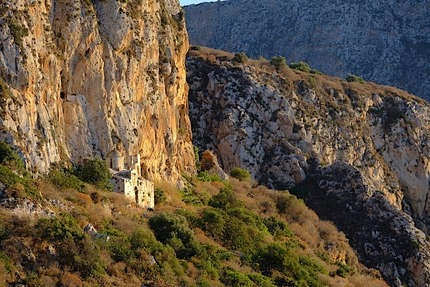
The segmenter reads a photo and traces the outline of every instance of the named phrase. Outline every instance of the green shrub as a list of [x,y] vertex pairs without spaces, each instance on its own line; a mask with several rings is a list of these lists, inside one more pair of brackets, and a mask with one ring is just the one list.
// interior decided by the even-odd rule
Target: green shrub
[[204,182],[211,182],[211,177],[207,171],[202,171],[198,173],[196,178],[201,181]]
[[0,182],[6,186],[6,191],[7,195],[11,197],[22,198],[29,196],[36,200],[40,199],[38,195],[36,194],[35,190],[32,186],[31,180],[28,176],[22,177],[18,175],[7,166],[0,164]]
[[241,63],[245,63],[249,60],[247,56],[244,52],[238,52],[240,53],[235,53],[235,54],[232,60],[234,62]]
[[223,181],[219,176],[215,175],[211,175],[207,172],[209,171],[200,171],[197,176],[196,178],[201,181],[204,182],[221,182]]
[[3,165],[0,165],[0,182],[4,184],[7,187],[11,187],[15,185],[17,183],[19,183],[27,185],[28,183],[26,180],[20,177],[8,167]]
[[197,171],[200,171],[201,167],[199,152],[199,150],[197,146],[193,145],[194,154],[195,158],[195,163]]
[[248,226],[245,222],[240,219],[233,216],[229,216],[225,218],[226,222],[224,226],[224,235],[222,239],[223,245],[224,246],[231,250],[239,251],[243,252],[247,254],[252,254],[257,249],[259,249],[264,241],[264,233],[259,231],[255,226]]
[[199,51],[201,50],[201,47],[197,45],[194,45],[190,47],[190,50],[194,50]]
[[222,281],[225,285],[230,286],[238,286],[249,287],[253,286],[253,283],[247,276],[240,272],[234,270],[230,268],[227,268],[224,272],[222,279]]
[[131,246],[132,249],[136,250],[140,248],[151,248],[157,241],[154,235],[150,230],[144,229],[137,229],[130,235],[129,239]]
[[43,286],[39,277],[37,273],[32,272],[28,272],[25,281],[25,286],[34,287],[41,287]]
[[311,76],[312,77],[309,77],[308,81],[311,87],[311,88],[315,88],[316,87],[316,83],[315,78]]
[[156,188],[154,191],[154,201],[155,205],[161,204],[167,200],[167,198],[163,190],[159,188]]
[[354,274],[354,270],[347,265],[341,262],[336,262],[336,266],[337,264],[339,267],[336,271],[336,275],[340,276],[341,277],[346,278],[348,274],[348,273],[353,274]]
[[130,245],[125,239],[120,237],[115,237],[117,238],[111,238],[107,243],[105,246],[109,251],[112,258],[113,259],[118,262],[122,261],[123,262],[128,262],[134,255],[134,253],[130,247]]
[[294,70],[298,70],[303,72],[310,73],[311,70],[309,66],[306,62],[300,61],[296,63],[293,63],[295,62],[290,63],[289,67]]
[[270,276],[274,270],[279,271],[288,275],[293,274],[298,270],[300,270],[300,266],[298,260],[298,256],[286,244],[278,243],[272,243],[259,250],[254,256],[254,262],[257,262],[259,265],[259,269],[262,271],[263,275]]
[[0,251],[0,262],[2,262],[4,264],[5,268],[8,273],[11,273],[13,269],[13,266],[11,261],[7,254],[3,251]]
[[204,229],[205,231],[209,232],[212,236],[212,237],[216,239],[220,239],[223,238],[224,234],[224,228],[226,220],[227,214],[223,211],[219,209],[207,208],[202,213],[201,217],[203,221]]
[[242,181],[243,180],[250,179],[251,177],[249,171],[242,169],[238,167],[236,167],[232,169],[230,173],[231,176]]
[[225,210],[238,207],[242,207],[243,203],[237,198],[237,196],[231,189],[227,188],[221,188],[218,194],[213,196],[210,200],[208,204],[210,206],[217,208],[225,209]]
[[105,161],[99,157],[95,157],[94,159],[90,159],[85,162],[84,165],[77,167],[75,172],[77,177],[81,180],[85,182],[89,183],[93,185],[97,188],[101,190],[105,189],[112,190],[112,186],[109,181],[111,178],[111,174],[107,165]]
[[365,80],[358,76],[349,74],[348,75],[346,78],[347,81],[350,82],[359,82],[357,83],[365,84],[366,82]]
[[195,227],[201,228],[202,225],[202,221],[200,217],[193,212],[189,210],[181,208],[179,208],[175,210],[175,214],[185,217],[186,221],[187,219],[188,226],[192,229],[197,228]]
[[85,184],[76,176],[67,170],[63,171],[62,171],[53,170],[48,173],[47,178],[52,184],[56,185],[59,189],[63,190],[68,188],[72,188],[78,190],[76,191],[83,192],[85,189]]
[[257,286],[262,287],[276,287],[276,286],[271,280],[269,277],[259,274],[249,274],[248,276]]
[[237,218],[244,222],[248,228],[252,228],[261,232],[265,234],[269,233],[268,229],[265,224],[263,219],[258,215],[254,213],[248,209],[243,207],[238,207],[240,208],[235,208],[228,211],[228,214],[233,217]]
[[323,75],[323,73],[315,69],[311,69],[310,72],[310,74]]
[[199,246],[195,239],[193,231],[189,228],[188,223],[185,217],[183,216],[170,213],[161,213],[163,214],[158,214],[150,218],[149,223],[151,229],[153,230],[157,240],[161,241],[162,243],[170,245],[175,251],[179,259],[180,258],[189,258],[197,254]]
[[16,44],[22,49],[23,44],[23,40],[22,38],[28,35],[28,30],[25,28],[21,26],[20,22],[16,19],[12,18],[8,18],[7,21],[9,28]]
[[186,187],[181,190],[180,189],[181,197],[182,201],[187,204],[191,204],[197,206],[201,205],[202,203],[202,202],[199,197],[195,194],[193,189],[189,187]]
[[286,61],[286,59],[282,56],[275,56],[270,60],[270,64],[274,66],[278,70],[282,68],[283,67],[287,66]]
[[287,223],[281,220],[280,220],[273,216],[270,216],[270,217],[263,220],[263,221],[269,232],[273,235],[284,236],[292,238],[294,235],[289,229]]
[[52,218],[40,218],[36,226],[41,232],[42,237],[48,239],[53,239],[62,240],[66,238],[71,238],[76,240],[80,240],[84,238],[84,233],[79,227],[76,220],[71,216],[65,213],[61,213],[59,216]]
[[22,173],[25,171],[24,164],[22,160],[15,151],[13,151],[9,145],[4,142],[0,142],[0,164],[6,165],[10,167],[10,168],[18,171]]

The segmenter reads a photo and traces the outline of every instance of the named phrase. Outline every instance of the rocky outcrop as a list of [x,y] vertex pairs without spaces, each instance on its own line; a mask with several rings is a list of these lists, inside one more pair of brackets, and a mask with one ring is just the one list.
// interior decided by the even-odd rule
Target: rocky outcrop
[[201,169],[202,171],[206,171],[211,175],[215,175],[219,177],[223,180],[228,180],[229,176],[223,171],[219,164],[216,155],[212,152],[207,150],[202,153],[201,160]]
[[194,156],[191,141],[191,128],[187,114],[188,108],[184,61],[188,45],[182,10],[176,0],[154,1],[109,1],[64,0],[34,1],[17,0],[13,1],[0,1],[0,88],[0,140],[8,142],[19,152],[32,172],[47,172],[52,163],[63,162],[80,163],[83,158],[98,155],[103,157],[116,147],[126,155],[141,154],[143,171],[149,179],[164,179],[175,183],[183,173],[194,173]]
[[378,269],[392,286],[430,286],[430,265],[428,261],[430,257],[430,244],[422,231],[414,227],[413,219],[408,215],[389,203],[389,199],[382,193],[378,191],[371,191],[367,182],[372,179],[365,176],[356,168],[344,162],[337,161],[326,167],[319,167],[306,182],[299,184],[296,188],[308,193],[305,202],[323,218],[334,222],[350,239],[350,243],[355,250],[359,250],[359,255],[361,262],[368,266]]
[[366,80],[399,87],[428,100],[430,99],[430,66],[427,59],[430,46],[430,10],[427,1],[396,1],[392,0],[374,1],[354,1],[326,0],[322,1],[242,0],[228,0],[185,6],[187,26],[191,43],[234,52],[243,52],[254,58],[261,56],[268,58],[279,55],[286,57],[288,62],[306,61],[314,68],[328,74],[344,78],[349,73],[360,75]]
[[[338,224],[352,242],[363,261],[380,270],[392,286],[428,286],[430,270],[425,262],[430,259],[429,246],[425,235],[430,233],[430,218],[428,197],[430,168],[429,161],[428,135],[430,131],[430,107],[428,103],[403,91],[394,88],[354,82],[350,83],[336,78],[293,71],[286,69],[279,73],[262,61],[249,65],[233,64],[228,57],[192,51],[187,59],[187,77],[190,88],[190,117],[192,122],[194,143],[200,150],[211,149],[218,155],[221,165],[227,172],[236,166],[247,169],[259,183],[278,189],[289,189],[298,195],[309,199],[309,205],[320,211],[322,217],[337,222],[337,214],[343,214],[344,225]],[[324,211],[314,206],[320,204],[324,205]]]

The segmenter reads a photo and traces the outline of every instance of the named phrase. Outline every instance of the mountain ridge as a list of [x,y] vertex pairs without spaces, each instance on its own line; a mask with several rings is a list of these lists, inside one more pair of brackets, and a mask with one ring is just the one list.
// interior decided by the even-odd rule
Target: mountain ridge
[[430,6],[425,2],[384,0],[380,1],[324,1],[316,3],[309,1],[266,1],[241,0],[237,1],[221,1],[185,6],[188,33],[192,44],[206,46],[233,52],[244,52],[252,58],[262,56],[269,59],[279,55],[284,56],[288,62],[304,61],[324,73],[345,78],[349,73],[361,76],[366,80],[386,85],[397,86],[425,99],[430,99],[428,91],[430,70],[426,56],[430,48]]

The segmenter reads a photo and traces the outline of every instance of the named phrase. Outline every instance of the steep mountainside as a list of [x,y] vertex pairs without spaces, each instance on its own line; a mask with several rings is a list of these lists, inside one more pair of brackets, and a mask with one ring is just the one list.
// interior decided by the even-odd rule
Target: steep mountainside
[[326,0],[322,1],[242,0],[222,1],[185,6],[188,33],[192,44],[202,45],[234,52],[242,51],[256,59],[259,55],[268,58],[278,55],[286,57],[288,62],[306,61],[313,67],[327,74],[344,77],[349,73],[359,75],[367,80],[399,87],[426,99],[430,99],[430,67],[428,59],[430,48],[430,3],[426,1],[401,1],[389,0],[367,1],[354,1]]
[[[93,185],[85,184],[69,172],[54,171],[44,178],[32,179],[28,176],[21,177],[16,174],[22,172],[22,163],[17,155],[4,143],[0,141],[0,286],[34,286],[53,287],[58,286],[197,287],[205,286],[222,287],[279,287],[283,286],[298,287],[388,287],[376,270],[367,268],[359,263],[344,233],[338,231],[331,222],[323,221],[299,199],[285,191],[274,191],[262,186],[252,187],[249,180],[238,180],[232,177],[226,182],[202,172],[194,176],[188,176],[186,188],[179,190],[164,182],[156,183],[158,195],[154,211],[143,209],[122,194],[96,189]],[[205,152],[201,162],[204,167],[212,157]]]
[[224,169],[229,172],[235,165],[249,170],[258,182],[279,189],[289,189],[306,200],[324,218],[334,221],[346,234],[364,262],[379,269],[392,286],[428,286],[430,282],[430,245],[425,235],[430,233],[429,201],[428,197],[430,168],[428,140],[430,107],[425,101],[394,88],[347,81],[322,75],[313,75],[284,68],[277,72],[274,67],[263,61],[253,61],[251,65],[232,63],[232,55],[204,49],[200,51],[191,51],[187,60],[187,79],[190,86],[190,116],[193,127],[193,141],[201,149],[213,149],[218,156]]
[[53,162],[71,162],[77,165],[83,158],[97,155],[104,156],[116,146],[125,155],[141,154],[145,175],[151,179],[162,178],[174,182],[184,173],[194,172],[194,156],[190,137],[191,129],[187,113],[188,109],[184,59],[188,46],[182,10],[177,1],[142,1],[136,0],[122,1],[110,0],[102,1],[74,0],[18,1],[0,1],[0,102],[0,140],[10,143],[24,157],[28,169],[34,172],[46,172]]

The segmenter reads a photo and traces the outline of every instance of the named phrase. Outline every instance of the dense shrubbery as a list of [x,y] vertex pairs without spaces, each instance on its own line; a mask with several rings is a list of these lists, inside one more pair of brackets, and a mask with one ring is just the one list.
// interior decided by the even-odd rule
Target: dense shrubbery
[[231,176],[237,179],[242,180],[250,179],[251,177],[249,171],[242,169],[238,167],[236,167],[232,169],[230,173]]
[[178,257],[182,259],[191,257],[196,255],[199,251],[199,245],[195,239],[193,231],[189,227],[186,218],[180,215],[169,213],[161,213],[163,214],[156,215],[150,218],[149,223],[150,227],[152,228],[157,239],[163,243],[171,246],[175,251]]
[[198,173],[197,178],[199,180],[203,182],[221,182],[223,181],[219,176],[215,175],[211,175],[207,172],[209,171],[202,171]]
[[70,171],[66,170],[63,171],[51,170],[47,176],[48,180],[59,188],[59,189],[64,190],[68,188],[70,188],[78,190],[79,192],[83,192],[85,188],[85,184],[76,176]]
[[99,157],[95,157],[97,158],[87,160],[82,166],[78,166],[75,172],[76,176],[83,181],[89,183],[102,190],[105,189],[111,190],[112,186],[109,181],[111,177],[111,174],[109,170],[105,161]]
[[287,66],[285,57],[281,56],[275,56],[270,60],[270,64],[274,66],[278,70],[282,68]]
[[294,70],[298,70],[303,72],[313,74],[321,75],[324,74],[315,69],[311,69],[308,63],[301,61],[298,62],[293,62],[289,64],[289,67]]
[[156,188],[154,191],[154,201],[155,205],[158,205],[166,201],[166,199],[167,199],[163,190],[159,188]]
[[290,63],[289,66],[291,69],[298,70],[303,72],[310,73],[310,69],[311,70],[309,66],[306,62],[301,61],[294,63],[295,62]]

